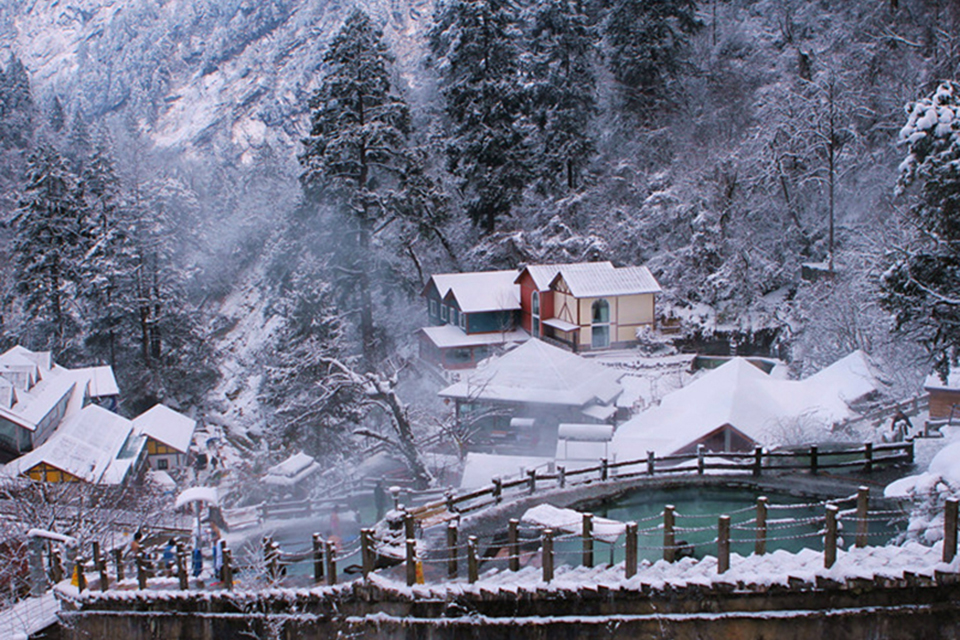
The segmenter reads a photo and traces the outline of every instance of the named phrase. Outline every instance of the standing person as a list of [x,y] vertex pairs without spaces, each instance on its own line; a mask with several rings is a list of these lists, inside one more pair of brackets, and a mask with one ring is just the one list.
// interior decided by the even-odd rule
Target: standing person
[[212,556],[212,566],[214,577],[216,581],[222,581],[223,577],[222,575],[223,561],[223,544],[221,540],[215,539],[213,543]]
[[130,544],[130,549],[131,553],[135,558],[141,550],[141,542],[142,534],[139,529],[133,534],[133,539]]
[[199,578],[203,568],[203,561],[202,552],[199,544],[196,544],[192,552],[192,574],[195,578]]

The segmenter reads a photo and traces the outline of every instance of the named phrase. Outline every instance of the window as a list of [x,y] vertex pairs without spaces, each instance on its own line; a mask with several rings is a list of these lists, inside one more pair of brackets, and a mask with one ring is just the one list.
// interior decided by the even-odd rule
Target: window
[[592,335],[591,346],[594,348],[607,348],[610,344],[610,314],[609,303],[604,299],[599,299],[592,304]]
[[429,302],[429,311],[431,318],[437,318],[438,314],[437,301],[432,298]]
[[466,316],[467,315],[461,312],[459,315],[459,327],[464,331],[468,330],[467,329]]
[[157,469],[160,470],[167,470],[169,467],[169,463],[167,459],[163,458],[157,460]]
[[531,323],[532,335],[540,337],[540,296],[538,291],[533,291],[531,298],[531,314],[532,318]]
[[449,313],[449,307],[446,305],[441,305],[440,312],[441,310],[441,321],[446,322],[448,321]]

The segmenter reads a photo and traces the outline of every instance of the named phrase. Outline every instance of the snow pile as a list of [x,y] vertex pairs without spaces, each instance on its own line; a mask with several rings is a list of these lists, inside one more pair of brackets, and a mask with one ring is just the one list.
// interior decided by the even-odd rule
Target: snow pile
[[926,472],[902,478],[888,485],[884,491],[884,497],[913,501],[914,505],[906,535],[908,539],[933,543],[943,538],[943,505],[947,499],[960,497],[960,441],[947,444],[932,460]]
[[[547,504],[541,504],[526,511],[521,518],[521,522],[542,528],[548,528],[558,532],[562,532],[577,535],[582,535],[584,514],[572,509],[560,508]],[[592,526],[593,537],[606,543],[614,543],[625,531],[626,525],[619,521],[594,516]]]

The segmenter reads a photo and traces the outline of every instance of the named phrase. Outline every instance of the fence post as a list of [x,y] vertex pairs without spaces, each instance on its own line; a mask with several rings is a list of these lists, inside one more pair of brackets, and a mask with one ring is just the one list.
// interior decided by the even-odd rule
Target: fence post
[[529,492],[532,494],[536,491],[536,469],[531,469],[527,471],[528,476]]
[[228,590],[233,590],[234,583],[233,576],[232,552],[228,547],[224,546],[222,549],[222,559],[223,563],[222,570],[222,580]]
[[810,471],[812,475],[818,475],[818,445],[810,445]]
[[468,580],[470,584],[472,584],[478,581],[478,561],[477,540],[477,536],[469,536],[467,542]]
[[446,505],[447,511],[452,514],[456,513],[455,500],[455,496],[454,491],[448,489],[445,493]]
[[915,452],[914,448],[915,444],[915,440],[910,440],[906,450],[908,458],[907,460],[908,464],[914,464],[915,458]]
[[458,531],[457,526],[454,522],[448,523],[446,535],[446,542],[448,550],[448,578],[455,579],[458,573],[458,556],[457,552],[458,536]]
[[142,550],[138,550],[135,557],[135,561],[137,573],[138,588],[142,590],[147,589],[147,576],[144,558]]
[[405,560],[406,564],[406,582],[407,586],[412,586],[416,584],[416,540],[409,538],[406,541],[406,556]]
[[837,520],[838,506],[827,504],[826,509],[824,563],[825,568],[831,568],[836,561],[838,532],[837,527]]
[[764,495],[757,498],[755,525],[756,523],[755,552],[756,555],[763,555],[766,551],[767,525],[767,521],[768,499]]
[[84,559],[82,555],[78,555],[75,560],[74,569],[77,579],[78,591],[82,593],[87,587],[87,583],[83,565]]
[[607,458],[602,458],[600,462],[600,481],[607,481],[609,476],[609,462]]
[[754,452],[753,472],[753,476],[757,477],[761,476],[762,470],[762,446],[756,444]]
[[652,476],[655,472],[655,455],[653,451],[647,451],[647,474]]
[[502,499],[502,492],[503,490],[502,485],[503,483],[501,478],[498,476],[492,479],[493,485],[493,496],[496,504],[500,503]]
[[956,555],[957,548],[958,528],[958,506],[960,503],[957,499],[949,499],[945,502],[944,525],[944,539],[942,560],[946,563],[952,562]]
[[592,513],[583,513],[582,518],[582,563],[584,567],[591,568],[594,566],[594,544],[592,531],[593,517]]
[[718,573],[723,574],[729,569],[730,555],[730,517],[727,515],[721,515],[718,519]]
[[95,565],[99,573],[100,587],[101,591],[107,591],[109,588],[109,582],[107,572],[107,564],[106,559],[102,556],[99,541],[92,541],[92,547]]
[[185,550],[182,542],[178,541],[176,547],[176,567],[178,574],[179,590],[187,590],[189,587],[187,567]]
[[668,562],[673,562],[676,554],[674,525],[675,527],[675,507],[672,505],[666,505],[663,512],[664,522],[664,541],[663,558]]
[[519,520],[514,518],[509,520],[508,525],[508,546],[507,546],[509,561],[509,570],[514,572],[519,571],[520,566],[519,557],[519,536],[518,532]]
[[864,446],[864,471],[870,473],[873,469],[873,443],[867,442]]
[[373,544],[373,530],[369,528],[361,529],[361,548],[362,574],[365,580],[368,578],[370,573],[374,570],[374,566],[375,562]]
[[415,521],[413,515],[407,511],[404,516],[404,525],[405,539],[415,539]]
[[561,489],[565,488],[566,482],[566,471],[564,466],[557,466],[558,478],[558,484]]
[[704,445],[698,443],[697,450],[697,465],[698,475],[703,475],[705,470],[705,458],[704,456],[705,452]]
[[625,530],[625,577],[630,578],[636,574],[638,561],[638,526],[636,522],[627,522]]
[[326,574],[327,584],[331,586],[335,585],[337,582],[336,551],[334,543],[329,540],[325,542],[326,550]]
[[118,582],[124,580],[123,552],[121,548],[113,548],[113,553],[116,570],[116,579]]
[[542,532],[542,575],[543,581],[548,583],[553,580],[554,574],[553,536],[553,529],[544,529]]
[[856,518],[857,516],[857,526],[855,542],[855,546],[859,548],[866,547],[868,543],[868,525],[869,493],[869,488],[865,486],[858,487]]
[[312,536],[313,566],[314,574],[314,582],[319,583],[323,581],[324,575],[324,545],[320,534],[315,532]]

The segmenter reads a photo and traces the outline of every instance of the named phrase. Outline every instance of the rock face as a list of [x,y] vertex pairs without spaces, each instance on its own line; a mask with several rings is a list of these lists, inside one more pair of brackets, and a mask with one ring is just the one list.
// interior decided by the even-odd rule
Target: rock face
[[203,155],[211,151],[231,155],[243,162],[252,162],[256,149],[266,144],[284,147],[297,143],[306,125],[307,100],[318,80],[326,45],[350,10],[359,5],[382,27],[395,53],[405,82],[414,85],[412,73],[423,59],[423,31],[433,8],[431,0],[361,0],[353,4],[334,0],[79,0],[69,4],[53,0],[13,0],[0,4],[0,46],[19,55],[29,71],[41,106],[59,95],[69,115],[79,110],[92,119],[122,112],[161,145]]

